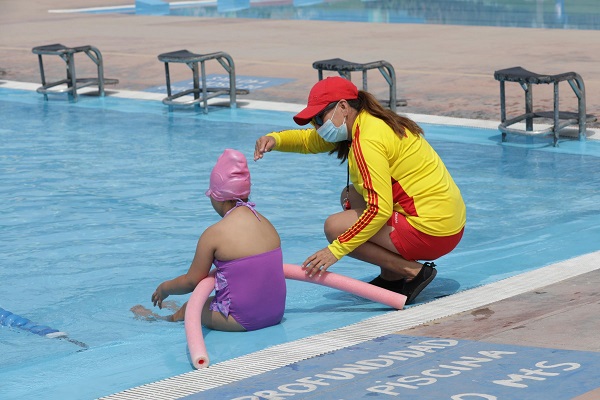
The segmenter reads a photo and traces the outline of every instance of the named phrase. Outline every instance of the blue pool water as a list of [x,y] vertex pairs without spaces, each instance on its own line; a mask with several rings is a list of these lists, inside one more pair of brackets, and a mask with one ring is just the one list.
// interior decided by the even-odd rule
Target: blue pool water
[[[538,0],[534,1],[516,0],[483,1],[479,0],[429,0],[425,1],[405,0],[225,0],[181,2],[162,0],[136,0],[135,5],[129,8],[120,8],[109,12],[134,13],[140,15],[168,15],[198,17],[274,19],[285,20],[315,20],[381,23],[462,25],[562,29],[573,29],[596,30],[600,29],[600,11],[597,0]],[[105,8],[91,12],[107,12]]]
[[[212,107],[208,115],[182,110],[171,113],[159,102],[83,96],[77,104],[54,98],[47,102],[37,93],[0,88],[0,180],[0,241],[2,293],[0,307],[42,325],[67,332],[72,341],[45,338],[18,328],[0,326],[0,376],[3,399],[42,398],[46,399],[93,398],[190,371],[183,324],[137,320],[129,310],[136,303],[151,307],[150,297],[157,284],[187,271],[200,232],[219,219],[204,194],[212,166],[225,147],[239,148],[251,160],[255,139],[265,133],[294,126],[290,113]],[[511,137],[508,144],[500,144],[496,130],[424,125],[427,138],[441,155],[461,189],[467,205],[468,221],[464,239],[453,253],[438,260],[439,275],[417,300],[422,302],[600,249],[600,173],[600,142],[563,140],[558,148],[551,147],[548,140]],[[339,192],[345,183],[345,168],[328,155],[298,155],[273,152],[257,163],[249,162],[253,181],[252,198],[280,231],[285,262],[296,263],[326,245],[321,226],[328,215],[339,210]],[[261,331],[244,333],[204,332],[212,364],[278,344],[341,327],[389,311],[383,306],[321,286],[289,281],[284,323]],[[345,257],[332,270],[366,281],[376,276],[377,269]],[[188,296],[171,297],[181,305]]]

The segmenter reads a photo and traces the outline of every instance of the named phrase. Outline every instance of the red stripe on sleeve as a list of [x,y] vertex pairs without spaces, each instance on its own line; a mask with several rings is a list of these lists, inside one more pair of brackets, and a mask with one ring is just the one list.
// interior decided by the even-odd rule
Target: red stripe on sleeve
[[365,228],[374,218],[377,214],[379,210],[377,193],[373,190],[371,177],[368,170],[366,161],[362,152],[359,139],[360,134],[360,130],[358,127],[353,141],[352,148],[359,171],[363,179],[363,184],[368,194],[368,208],[355,223],[348,230],[338,237],[341,244],[349,241]]

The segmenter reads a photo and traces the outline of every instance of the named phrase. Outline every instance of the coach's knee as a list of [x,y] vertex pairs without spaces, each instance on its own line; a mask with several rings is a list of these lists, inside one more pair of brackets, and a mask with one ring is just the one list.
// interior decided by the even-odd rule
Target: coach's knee
[[338,217],[335,214],[328,217],[325,222],[324,227],[324,232],[327,239],[330,243],[332,242],[340,235],[346,230],[342,225]]

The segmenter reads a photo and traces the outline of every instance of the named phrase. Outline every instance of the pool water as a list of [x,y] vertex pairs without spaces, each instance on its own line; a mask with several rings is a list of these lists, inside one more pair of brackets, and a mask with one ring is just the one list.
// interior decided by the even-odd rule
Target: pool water
[[[211,168],[226,147],[240,149],[251,161],[255,139],[266,132],[294,127],[291,113],[212,107],[207,116],[188,109],[170,113],[160,102],[83,96],[77,104],[54,98],[47,102],[37,93],[0,88],[0,141],[1,214],[0,239],[2,296],[0,307],[42,325],[67,332],[71,340],[45,338],[13,327],[0,326],[0,375],[3,399],[42,398],[47,399],[94,398],[191,371],[183,324],[136,319],[129,309],[138,303],[151,308],[150,296],[158,284],[188,270],[199,234],[219,218],[204,195]],[[467,205],[468,220],[464,238],[455,251],[438,260],[438,277],[417,300],[423,302],[600,249],[600,174],[600,142],[563,140],[558,148],[551,147],[550,140],[512,137],[502,145],[498,131],[424,124],[427,138],[439,153],[461,189]],[[346,180],[346,169],[330,156],[271,153],[258,163],[250,162],[252,198],[261,212],[269,217],[281,235],[285,262],[297,264],[326,244],[322,228],[325,217],[339,210],[339,193]],[[328,331],[390,311],[387,307],[321,286],[289,280],[285,318],[281,325],[254,332],[230,333],[203,330],[212,364],[278,344]],[[378,273],[374,267],[344,257],[332,271],[369,281]],[[182,304],[189,296],[174,296],[168,299]]]
[[314,20],[406,24],[434,24],[564,29],[600,29],[600,9],[596,0],[538,0],[534,1],[512,0],[487,1],[471,0],[429,0],[425,1],[405,0],[258,0],[226,0],[187,2],[171,2],[156,0],[137,0],[135,10],[136,14],[172,15],[198,17],[275,19],[284,20]]
[[113,7],[87,8],[74,10],[74,12],[200,17],[205,18],[241,18],[287,20],[311,20],[401,24],[423,24],[560,29],[600,30],[600,9],[596,0],[537,0],[533,1],[515,0],[482,1],[478,0],[429,0],[425,1],[405,0],[209,0],[187,1],[147,0],[136,0],[135,4]]

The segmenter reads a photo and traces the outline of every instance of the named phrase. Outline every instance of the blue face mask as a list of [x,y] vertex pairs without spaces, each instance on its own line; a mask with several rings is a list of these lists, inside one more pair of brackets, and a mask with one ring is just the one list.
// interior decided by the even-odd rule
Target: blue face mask
[[317,128],[317,132],[325,141],[333,143],[348,140],[348,132],[346,122],[346,118],[344,118],[344,122],[338,127],[333,124],[332,119],[337,109],[337,103],[334,112],[329,120],[327,120],[318,130]]

